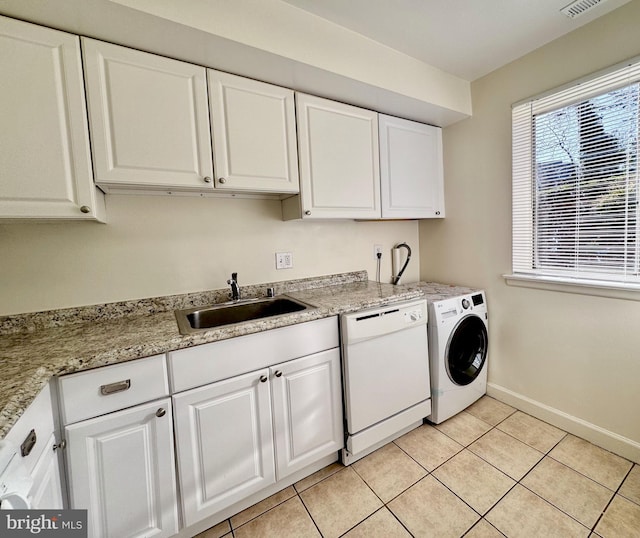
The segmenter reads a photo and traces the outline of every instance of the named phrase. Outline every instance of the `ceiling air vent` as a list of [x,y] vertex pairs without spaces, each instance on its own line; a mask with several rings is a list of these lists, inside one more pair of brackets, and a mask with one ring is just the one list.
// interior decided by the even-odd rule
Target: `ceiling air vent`
[[563,14],[572,19],[584,14],[588,11],[594,8],[607,0],[576,0],[566,6],[560,10]]

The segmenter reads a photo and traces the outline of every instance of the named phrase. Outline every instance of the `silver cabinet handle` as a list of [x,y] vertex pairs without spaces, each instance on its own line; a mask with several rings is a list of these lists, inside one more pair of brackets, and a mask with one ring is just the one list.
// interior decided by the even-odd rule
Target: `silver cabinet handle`
[[210,183],[212,182],[212,178],[208,176],[205,176],[203,179],[205,183]]
[[306,215],[311,215],[311,211],[309,210],[307,210],[303,213]]
[[21,457],[25,457],[29,455],[36,444],[37,441],[37,437],[35,429],[32,429],[24,440],[21,445]]
[[166,412],[167,411],[163,408],[159,408],[156,412],[156,416],[160,418],[161,417],[165,416]]
[[59,450],[57,449],[63,450],[66,448],[67,444],[66,440],[62,439],[59,443],[53,445],[53,451]]
[[224,184],[226,183],[226,179],[224,177],[220,177],[218,180],[220,184]]
[[131,379],[126,379],[128,380],[124,380],[101,386],[100,389],[100,393],[105,396],[124,391],[128,390],[131,386]]
[[435,213],[436,215],[440,215],[440,211],[436,211]]
[[80,207],[80,211],[85,214],[87,214],[91,212],[91,210],[89,206],[84,205]]
[[264,383],[265,382],[268,380],[267,376],[263,375],[260,378],[260,382]]
[[278,378],[282,376],[282,372],[278,370],[276,370],[274,374],[276,378],[277,377]]

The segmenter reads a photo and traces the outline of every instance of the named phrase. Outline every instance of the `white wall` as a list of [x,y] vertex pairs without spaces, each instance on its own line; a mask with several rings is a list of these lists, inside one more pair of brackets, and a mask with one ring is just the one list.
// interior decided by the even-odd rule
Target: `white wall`
[[487,292],[490,316],[489,383],[494,394],[530,412],[582,435],[640,462],[640,302],[507,286],[502,276],[511,270],[511,104],[528,97],[640,54],[640,1],[637,0],[471,84],[474,117],[444,129],[446,218],[442,221],[423,221],[420,226],[421,278],[484,288]]
[[159,0],[111,0],[117,3],[194,28],[310,65],[344,76],[396,92],[401,95],[427,101],[446,108],[470,114],[469,85],[466,81],[310,13],[278,0],[218,0],[214,2]]
[[[417,221],[395,222],[364,222],[344,221],[322,222],[282,221],[280,201],[166,196],[107,195],[108,224],[86,223],[0,224],[0,315],[4,315],[198,291],[225,287],[231,272],[238,272],[241,285],[294,279],[366,269],[371,280],[375,279],[374,243],[383,245],[382,282],[391,282],[391,247],[404,240],[419,252]],[[275,271],[275,251],[293,252],[293,269]],[[403,282],[415,281],[419,278],[417,255],[403,278]]]

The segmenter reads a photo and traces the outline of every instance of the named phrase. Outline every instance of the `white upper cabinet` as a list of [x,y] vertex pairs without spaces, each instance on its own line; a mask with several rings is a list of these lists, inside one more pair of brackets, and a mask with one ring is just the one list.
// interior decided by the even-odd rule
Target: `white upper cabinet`
[[299,218],[334,218],[357,219],[380,218],[380,184],[378,138],[378,116],[376,112],[309,95],[296,93],[299,160],[300,166],[300,196],[283,200],[283,215],[284,219]]
[[216,188],[221,190],[263,192],[295,193],[299,191],[294,95],[292,90],[237,76],[213,70],[208,70],[208,82],[211,110],[211,119]]
[[205,68],[159,56],[82,37],[89,114],[96,183],[106,189],[130,187],[170,190],[213,190],[213,176]]
[[95,188],[92,175],[79,40],[77,36],[0,16],[0,115],[2,122],[0,135],[0,219],[39,219],[104,220],[104,201],[102,193]]
[[443,171],[442,162],[442,137],[441,128],[379,114],[382,217],[394,219],[439,218],[444,217]]

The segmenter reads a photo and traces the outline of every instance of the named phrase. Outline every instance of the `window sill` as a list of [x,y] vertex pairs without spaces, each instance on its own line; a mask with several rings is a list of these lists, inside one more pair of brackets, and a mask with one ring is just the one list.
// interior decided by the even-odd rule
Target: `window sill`
[[640,301],[640,284],[608,282],[584,279],[571,279],[542,275],[520,274],[505,274],[503,277],[508,285],[513,286],[562,292],[596,296],[620,299]]

